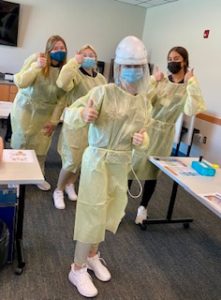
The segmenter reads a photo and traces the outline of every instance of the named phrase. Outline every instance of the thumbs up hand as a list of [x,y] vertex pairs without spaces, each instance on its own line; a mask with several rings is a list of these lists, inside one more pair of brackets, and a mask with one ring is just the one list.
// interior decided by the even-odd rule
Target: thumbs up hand
[[98,117],[98,113],[94,106],[94,103],[92,99],[90,99],[87,104],[83,111],[82,112],[82,117],[85,122],[88,123],[94,122],[97,118]]
[[144,138],[144,133],[147,131],[143,128],[138,132],[134,133],[133,138],[133,142],[132,140],[133,145],[139,145],[143,144]]
[[164,74],[160,70],[158,66],[156,66],[155,71],[154,69],[153,75],[156,81],[160,81],[164,78]]
[[193,70],[194,72],[193,68],[189,70],[188,70],[186,74],[185,73],[184,82],[187,83],[189,79],[191,79],[194,75]]
[[84,56],[78,52],[77,52],[74,57],[75,57],[76,60],[78,64],[82,64],[84,59]]
[[44,68],[46,65],[47,64],[47,60],[44,53],[39,53],[37,59],[37,66],[40,68]]

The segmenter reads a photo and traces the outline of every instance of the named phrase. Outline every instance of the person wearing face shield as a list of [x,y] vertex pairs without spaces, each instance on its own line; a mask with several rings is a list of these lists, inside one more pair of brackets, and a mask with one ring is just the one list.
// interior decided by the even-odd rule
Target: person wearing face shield
[[80,294],[86,297],[96,296],[98,292],[92,281],[87,269],[91,269],[99,280],[108,281],[112,278],[109,271],[102,261],[98,249],[99,243],[105,240],[105,234],[106,230],[116,233],[119,224],[124,215],[127,203],[128,173],[131,168],[132,150],[137,148],[141,151],[147,148],[149,141],[146,131],[150,118],[152,105],[148,97],[147,83],[148,79],[147,54],[146,49],[142,41],[133,36],[127,36],[119,43],[116,49],[114,72],[115,83],[95,87],[65,110],[64,122],[71,128],[88,128],[88,146],[85,150],[82,158],[81,173],[75,220],[74,237],[76,244],[74,259],[69,275],[70,282],[76,287]]
[[[59,122],[61,116],[66,105],[65,91],[56,86],[56,81],[62,67],[66,62],[67,48],[65,42],[62,37],[55,35],[49,38],[47,42],[45,52],[43,53],[34,54],[27,58],[20,72],[14,75],[14,83],[18,86],[19,90],[14,101],[11,116],[12,129],[11,146],[14,149],[31,149],[35,150],[41,169],[44,175],[45,159],[51,143],[53,130]],[[46,181],[38,186],[41,190],[50,190],[50,184]]]
[[[139,179],[145,180],[142,198],[135,221],[136,224],[142,224],[147,218],[147,207],[157,184],[157,178],[160,172],[158,168],[151,163],[148,159],[149,156],[170,156],[172,149],[175,132],[175,124],[181,113],[191,116],[200,113],[206,109],[205,102],[202,96],[198,82],[192,70],[189,70],[189,59],[187,50],[182,47],[174,47],[168,52],[167,59],[168,63],[166,64],[170,75],[166,76],[160,71],[158,69],[153,76],[151,76],[149,89],[153,88],[156,89],[156,94],[152,102],[153,107],[152,114],[152,122],[148,131],[150,138],[150,145],[144,155],[136,151],[133,156],[133,167],[135,172]],[[129,176],[130,179],[134,179],[134,174],[131,172]]]
[[[88,144],[87,139],[87,128],[83,129],[70,129],[64,121],[58,141],[58,151],[62,160],[62,168],[59,175],[57,186],[53,193],[54,206],[59,209],[65,209],[64,192],[65,191],[71,201],[77,201],[77,196],[74,185],[78,177],[83,153]],[[82,96],[86,95],[88,91],[92,89],[93,87],[107,83],[105,77],[96,71],[97,61],[97,54],[95,50],[92,46],[87,44],[81,48],[74,58],[71,58],[66,65],[64,65],[57,80],[57,85],[67,92],[68,104],[69,106]]]

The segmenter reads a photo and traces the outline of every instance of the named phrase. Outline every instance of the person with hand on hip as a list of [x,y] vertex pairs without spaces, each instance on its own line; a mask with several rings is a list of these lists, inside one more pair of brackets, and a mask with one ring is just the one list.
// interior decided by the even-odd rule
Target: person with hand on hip
[[[61,69],[66,62],[67,49],[66,44],[62,37],[55,35],[49,38],[46,45],[45,52],[31,55],[25,62],[20,72],[14,75],[14,83],[18,86],[19,90],[14,101],[11,116],[12,130],[11,147],[15,149],[31,149],[35,150],[43,175],[45,172],[45,159],[50,146],[53,132],[60,119],[60,117],[66,104],[65,93],[63,90],[57,87],[56,82]],[[38,187],[42,190],[50,190],[50,185],[46,180],[43,184],[39,184]]]

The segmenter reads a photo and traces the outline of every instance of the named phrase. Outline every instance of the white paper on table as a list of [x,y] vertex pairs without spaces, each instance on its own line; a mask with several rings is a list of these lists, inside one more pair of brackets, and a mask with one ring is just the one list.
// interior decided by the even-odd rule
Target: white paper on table
[[3,162],[13,162],[33,163],[33,157],[31,152],[27,152],[22,150],[17,150],[12,149],[5,151],[3,151]]
[[212,205],[220,212],[221,212],[221,194],[219,193],[210,193],[208,194],[200,194],[200,196],[206,200]]
[[172,173],[176,176],[180,175],[185,176],[198,176],[199,174],[193,169],[180,160],[176,158],[172,158],[168,157],[170,158],[161,158],[163,159],[155,158],[155,159],[160,161],[161,165],[166,169]]

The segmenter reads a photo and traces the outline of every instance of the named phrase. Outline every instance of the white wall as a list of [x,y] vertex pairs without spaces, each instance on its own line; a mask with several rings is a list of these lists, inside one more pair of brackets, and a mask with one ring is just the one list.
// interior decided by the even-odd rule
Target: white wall
[[143,29],[145,20],[146,8],[135,7],[114,1],[106,0],[25,0],[10,1],[21,4],[21,11],[19,29],[18,47],[12,47],[0,45],[0,72],[9,72],[14,73],[19,70],[25,58],[32,53],[36,52],[43,51],[48,37],[54,34],[59,34],[64,38],[67,44],[70,58],[83,44],[90,43],[97,49],[99,59],[109,63],[114,54],[117,43],[125,36],[132,34],[142,38]]
[[[164,71],[166,71],[166,61],[167,53],[171,47],[179,45],[186,47],[190,55],[190,66],[194,68],[194,71],[198,79],[208,108],[207,113],[221,118],[220,91],[221,81],[220,77],[221,63],[221,0],[179,0],[179,1],[147,10],[143,36],[144,41],[149,51],[150,61],[161,68]],[[221,126],[215,125],[198,119],[195,126],[202,131],[203,136],[207,136],[207,145],[197,145],[193,150],[193,155],[202,152],[205,157],[211,161],[218,161],[221,165],[221,145],[220,141],[221,131]],[[203,39],[203,33],[205,29],[210,29],[210,34],[208,39]]]
[[201,144],[195,143],[195,145],[191,154],[192,155],[194,156],[197,152],[198,149],[200,153],[205,156],[206,159],[211,162],[218,163],[221,167],[221,141],[220,143],[221,137],[221,126],[216,125],[212,125],[206,121],[201,121],[203,120],[196,119],[196,122],[195,127],[200,129],[201,133],[205,136],[206,136],[208,140],[206,144]]

